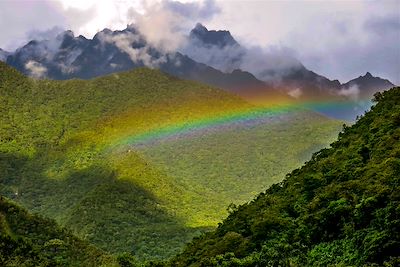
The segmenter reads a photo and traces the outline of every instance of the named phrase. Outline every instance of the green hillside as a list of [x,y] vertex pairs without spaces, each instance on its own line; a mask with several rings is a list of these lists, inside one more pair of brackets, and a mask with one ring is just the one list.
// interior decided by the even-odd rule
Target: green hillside
[[329,149],[323,149],[313,155],[305,165],[287,175],[285,180],[272,186],[264,193],[259,194],[252,202],[239,206],[231,206],[229,216],[213,231],[194,239],[181,254],[176,257],[167,265],[178,266],[399,266],[400,260],[400,87],[375,95],[376,105],[352,127],[344,127],[337,141],[333,143]]
[[55,222],[41,217],[29,214],[28,212],[10,201],[0,196],[0,266],[118,266],[116,260],[102,251],[75,237],[68,231],[57,226]]
[[[67,227],[80,237],[110,252],[129,252],[141,259],[164,258],[176,254],[187,241],[205,230],[214,228],[226,214],[226,205],[232,202],[239,204],[251,199],[253,194],[263,190],[269,185],[281,179],[286,171],[302,164],[311,153],[330,142],[340,123],[305,111],[285,115],[287,119],[281,123],[273,123],[242,129],[238,126],[232,126],[228,132],[212,133],[142,146],[137,146],[121,141],[158,129],[199,120],[205,117],[218,117],[227,113],[253,109],[254,107],[235,96],[213,88],[193,82],[180,80],[157,71],[144,68],[86,81],[80,80],[59,81],[37,80],[26,78],[0,61],[0,193],[21,204],[29,210],[54,219],[61,225]],[[243,179],[238,176],[245,177],[247,186],[241,186]],[[201,148],[211,148],[205,155]],[[291,157],[283,158],[284,154],[290,151]],[[254,158],[251,164],[243,159]],[[235,167],[223,168],[225,163]],[[279,168],[271,168],[279,161]]]
[[[152,146],[143,147],[138,150],[148,161],[179,181],[186,188],[190,188],[194,193],[186,203],[180,203],[181,207],[194,210],[187,222],[192,226],[202,226],[207,218],[209,225],[216,225],[227,216],[226,207],[231,204],[241,204],[254,198],[259,192],[264,190],[274,183],[281,181],[287,172],[298,167],[308,159],[312,153],[326,146],[328,141],[333,141],[340,129],[340,122],[328,120],[324,117],[310,112],[297,112],[294,114],[286,115],[278,120],[264,124],[245,128],[241,127],[233,127],[220,132],[212,133],[196,138],[180,139]],[[193,202],[199,204],[193,206]]]

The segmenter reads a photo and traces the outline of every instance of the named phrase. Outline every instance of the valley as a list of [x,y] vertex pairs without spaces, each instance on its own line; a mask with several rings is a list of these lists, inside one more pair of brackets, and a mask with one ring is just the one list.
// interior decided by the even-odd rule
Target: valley
[[[1,62],[2,115],[1,119],[2,185],[1,194],[11,198],[33,211],[57,220],[62,225],[67,227],[80,237],[110,252],[130,251],[140,259],[161,258],[175,254],[188,241],[205,230],[214,228],[227,213],[229,203],[240,204],[250,200],[259,191],[280,180],[288,170],[301,165],[313,151],[325,146],[334,139],[335,132],[340,130],[342,122],[329,119],[301,108],[267,110],[250,115],[233,116],[225,114],[252,114],[257,108],[235,96],[220,90],[189,81],[183,81],[154,70],[140,69],[86,81],[80,80],[61,81],[35,80],[25,77]],[[223,118],[231,118],[210,128],[205,123],[203,130],[187,128],[193,135],[183,136],[141,144],[129,143],[130,137],[156,129],[200,120],[208,117]],[[304,138],[299,142],[298,135]]]

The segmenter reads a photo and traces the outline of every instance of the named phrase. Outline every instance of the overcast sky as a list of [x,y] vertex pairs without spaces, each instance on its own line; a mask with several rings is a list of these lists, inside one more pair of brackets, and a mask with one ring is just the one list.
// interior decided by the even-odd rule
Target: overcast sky
[[64,29],[71,29],[77,35],[82,34],[89,38],[102,28],[123,29],[128,24],[135,22],[146,32],[147,36],[157,42],[168,42],[173,49],[177,45],[183,34],[187,34],[196,22],[201,22],[210,29],[227,29],[243,45],[248,47],[256,46],[266,50],[285,48],[293,51],[294,55],[308,68],[331,79],[338,79],[343,82],[364,74],[368,71],[375,75],[390,79],[393,83],[400,84],[400,1],[375,1],[371,0],[359,1],[251,1],[232,1],[212,0],[194,1],[186,0],[182,1],[140,0],[134,1],[90,0],[0,0],[0,47],[11,51],[31,38],[42,38]]

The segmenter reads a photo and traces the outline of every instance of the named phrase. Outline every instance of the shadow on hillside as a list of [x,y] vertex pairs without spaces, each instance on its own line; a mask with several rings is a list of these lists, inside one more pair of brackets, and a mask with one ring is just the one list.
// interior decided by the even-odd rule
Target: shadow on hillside
[[41,158],[28,158],[14,154],[0,153],[0,181],[1,185],[0,194],[7,196],[32,211],[55,219],[61,224],[71,229],[74,233],[83,238],[106,250],[114,253],[127,251],[135,255],[140,259],[153,259],[169,257],[177,253],[186,242],[190,241],[192,237],[206,229],[196,229],[185,227],[183,222],[172,216],[162,209],[154,195],[134,183],[117,179],[117,175],[113,170],[101,165],[94,165],[81,171],[71,172],[65,179],[59,180],[50,179],[43,173],[49,163],[43,162]]

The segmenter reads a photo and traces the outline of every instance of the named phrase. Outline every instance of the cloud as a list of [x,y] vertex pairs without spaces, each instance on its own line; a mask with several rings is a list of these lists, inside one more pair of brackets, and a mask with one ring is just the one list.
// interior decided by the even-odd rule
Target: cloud
[[19,46],[29,40],[29,33],[33,31],[46,30],[55,26],[56,25],[63,27],[66,23],[62,10],[58,9],[56,2],[52,1],[0,1],[0,28],[1,32],[0,39],[0,47],[4,48],[7,50],[12,51]]
[[114,34],[110,33],[101,32],[99,35],[99,39],[104,43],[109,43],[113,44],[121,51],[125,53],[129,56],[133,63],[142,63],[146,66],[154,68],[158,67],[160,63],[165,63],[166,59],[164,56],[157,57],[159,58],[153,57],[150,53],[151,47],[147,45],[137,47],[133,44],[139,44],[143,42],[138,34],[134,34],[130,32]]
[[31,60],[25,64],[25,69],[28,71],[30,76],[36,78],[42,78],[46,77],[47,72],[47,68],[45,67],[41,64],[35,61]]
[[301,96],[302,96],[303,93],[301,89],[299,88],[295,88],[297,89],[290,90],[288,93],[288,95],[292,97],[297,99],[298,98]]
[[195,60],[224,71],[225,72],[231,72],[236,69],[240,69],[251,72],[259,79],[266,81],[277,81],[284,75],[294,68],[301,66],[300,62],[295,57],[295,52],[290,48],[271,45],[264,48],[258,46],[248,47],[239,46],[235,44],[222,47],[215,45],[205,44],[197,39],[190,39],[190,40],[185,47],[181,48],[181,52],[188,55]]
[[338,95],[347,97],[348,98],[354,101],[358,100],[360,92],[360,90],[358,86],[356,85],[351,85],[350,87],[346,88],[341,88],[339,92],[338,91]]
[[294,56],[295,52],[287,47],[273,46],[272,45],[263,49],[259,47],[253,47],[247,50],[242,60],[241,68],[250,72],[251,72],[258,78],[265,81],[270,81],[274,82],[279,81],[281,77],[289,72],[294,68],[297,68],[301,66],[301,64]]
[[29,40],[34,40],[39,41],[56,39],[58,35],[65,31],[65,29],[64,29],[59,26],[55,26],[53,27],[48,29],[42,30],[34,29],[30,31],[28,31],[26,35]]
[[139,12],[134,8],[129,8],[128,16],[135,24],[146,39],[151,45],[164,52],[170,52],[175,51],[180,47],[184,46],[186,40],[185,36],[195,22],[199,21],[207,20],[211,18],[219,12],[219,9],[214,0],[207,0],[203,2],[192,2],[184,3],[176,1],[168,1],[164,1],[151,3],[147,2],[143,7],[143,11]]
[[400,17],[400,1],[383,0],[381,1],[226,1],[218,2],[222,12],[209,22],[207,26],[217,29],[229,29],[240,43],[247,47],[254,45],[266,48],[271,45],[282,47],[289,47],[296,52],[296,57],[308,68],[331,79],[338,79],[345,82],[368,71],[376,75],[390,79],[394,83],[400,84],[400,50],[398,46],[400,39],[400,29],[397,25]]
[[[135,23],[141,27],[151,45],[167,52],[185,45],[184,36],[196,22],[206,23],[212,29],[229,29],[238,41],[245,47],[259,47],[263,52],[263,56],[246,61],[249,66],[241,66],[250,70],[256,70],[263,58],[268,66],[276,65],[280,69],[286,69],[285,65],[291,64],[290,57],[275,57],[274,52],[285,54],[288,46],[306,67],[332,79],[340,79],[343,83],[368,71],[376,75],[387,78],[400,85],[400,51],[398,44],[400,39],[399,18],[400,2],[396,0],[366,1],[235,1],[211,0],[197,1],[145,0],[129,1],[97,0],[74,1],[62,0],[20,1],[0,0],[0,28],[2,33],[0,37],[0,47],[11,51],[27,41],[30,32],[50,30],[53,26],[73,30],[77,35],[82,34],[89,38],[105,27],[114,30],[124,28],[127,24]],[[217,50],[201,51],[203,59],[215,65],[227,66],[223,56],[216,54]],[[260,71],[258,75],[265,74],[270,75],[274,72]],[[257,50],[247,55],[256,55]],[[226,53],[234,53],[237,51],[226,51]],[[271,50],[271,46],[279,50]]]
[[218,46],[214,45],[207,45],[196,40],[193,40],[186,42],[185,46],[184,46],[179,49],[182,53],[187,55],[193,59],[197,61],[208,65],[221,70],[225,72],[232,72],[233,70],[241,68],[243,56],[244,56],[245,50],[244,48],[237,46],[227,46],[222,48]]
[[155,47],[164,52],[174,51],[183,43],[184,39],[182,34],[181,25],[182,17],[175,15],[172,11],[163,9],[161,4],[155,4],[147,7],[145,14],[140,14],[133,10],[130,11],[136,25],[147,41]]
[[214,0],[206,0],[203,2],[194,2],[184,3],[177,1],[166,1],[162,2],[163,8],[171,11],[172,13],[177,14],[185,18],[197,21],[199,20],[203,21],[211,18],[221,12],[220,8]]
[[380,35],[386,32],[393,32],[398,34],[400,30],[400,21],[399,14],[391,14],[393,15],[382,17],[372,17],[365,22],[364,25],[365,29],[374,33]]

